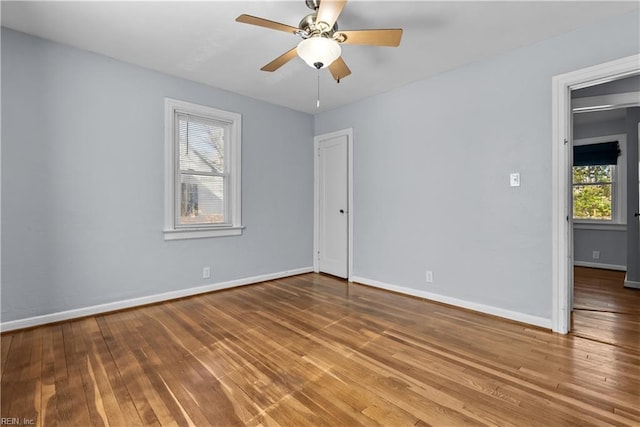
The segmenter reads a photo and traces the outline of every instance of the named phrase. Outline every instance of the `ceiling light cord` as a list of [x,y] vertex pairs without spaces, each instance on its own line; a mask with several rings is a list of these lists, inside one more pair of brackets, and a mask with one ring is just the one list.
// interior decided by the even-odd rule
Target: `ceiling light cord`
[[320,106],[320,70],[318,67],[317,72],[317,97],[316,108],[319,108]]

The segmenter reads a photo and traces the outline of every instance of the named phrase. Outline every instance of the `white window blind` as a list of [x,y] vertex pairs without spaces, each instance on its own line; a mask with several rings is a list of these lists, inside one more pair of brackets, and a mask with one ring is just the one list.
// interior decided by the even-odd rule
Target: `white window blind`
[[226,200],[228,189],[229,174],[225,162],[225,155],[227,148],[228,123],[216,121],[179,112],[176,116],[176,128],[178,133],[179,167],[177,179],[179,184],[178,199],[176,216],[177,222],[176,227],[198,224],[230,224]]
[[165,239],[171,240],[178,239],[235,235],[241,233],[240,214],[240,134],[241,126],[239,114],[224,111],[174,100],[166,99],[165,110],[167,126],[165,137],[166,167],[165,216]]

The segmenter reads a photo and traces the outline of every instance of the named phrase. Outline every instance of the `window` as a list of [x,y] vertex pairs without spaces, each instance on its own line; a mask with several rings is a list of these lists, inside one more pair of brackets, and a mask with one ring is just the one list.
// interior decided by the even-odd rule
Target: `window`
[[625,223],[625,172],[626,168],[624,153],[625,137],[620,135],[579,140],[574,141],[572,176],[573,194],[573,219],[577,222],[581,222],[621,224]]
[[592,166],[573,166],[573,195],[574,199],[573,208],[573,213],[574,219],[599,220],[612,220],[612,216],[614,200],[614,180],[616,165],[594,165]]
[[237,235],[242,233],[241,217],[240,172],[241,116],[238,114],[167,98],[165,104],[165,240]]

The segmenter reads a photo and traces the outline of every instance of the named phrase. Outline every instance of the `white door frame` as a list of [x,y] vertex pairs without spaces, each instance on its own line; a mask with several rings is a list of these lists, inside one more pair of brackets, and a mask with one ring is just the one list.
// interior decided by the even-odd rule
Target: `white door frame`
[[320,206],[319,199],[320,193],[319,170],[319,145],[321,141],[341,136],[347,136],[347,163],[348,167],[347,174],[348,187],[347,190],[348,204],[347,208],[348,222],[348,234],[347,238],[348,250],[348,258],[347,262],[348,270],[348,281],[351,282],[353,274],[353,219],[354,215],[353,196],[353,132],[352,128],[346,129],[320,135],[314,137],[314,227],[313,250],[313,264],[314,272],[319,273],[319,261],[318,257],[319,243],[319,230]]
[[553,138],[552,161],[552,331],[563,334],[569,333],[571,318],[571,297],[572,283],[569,283],[572,276],[572,244],[571,237],[572,215],[569,211],[571,182],[569,182],[570,170],[572,129],[571,128],[571,91],[635,75],[640,74],[640,55],[635,55],[555,76],[552,80],[552,121]]

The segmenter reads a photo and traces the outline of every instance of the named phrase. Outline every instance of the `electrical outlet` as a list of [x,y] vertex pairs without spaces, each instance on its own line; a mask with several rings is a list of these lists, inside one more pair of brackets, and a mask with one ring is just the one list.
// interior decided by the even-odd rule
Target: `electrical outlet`
[[202,278],[205,279],[209,279],[211,276],[211,268],[209,267],[204,267],[202,271]]
[[427,270],[426,273],[426,282],[428,283],[432,283],[433,281],[433,272],[429,270]]
[[592,254],[592,258],[597,260],[598,259],[600,258],[600,252],[598,251],[593,251]]
[[510,186],[513,187],[519,187],[520,185],[520,173],[511,173],[510,176]]

